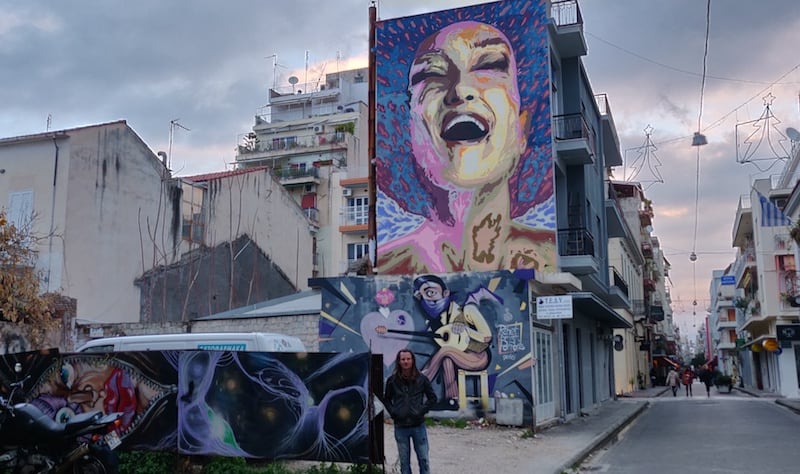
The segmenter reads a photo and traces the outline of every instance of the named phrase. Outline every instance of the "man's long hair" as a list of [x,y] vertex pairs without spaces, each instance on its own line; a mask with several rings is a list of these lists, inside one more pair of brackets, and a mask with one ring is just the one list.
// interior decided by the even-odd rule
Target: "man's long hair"
[[401,349],[396,356],[395,365],[394,370],[392,374],[398,377],[402,377],[402,370],[400,364],[400,358],[401,354],[406,353],[410,354],[412,361],[411,371],[411,375],[410,379],[414,380],[419,377],[420,373],[417,367],[416,359],[415,355],[411,350],[407,349]]

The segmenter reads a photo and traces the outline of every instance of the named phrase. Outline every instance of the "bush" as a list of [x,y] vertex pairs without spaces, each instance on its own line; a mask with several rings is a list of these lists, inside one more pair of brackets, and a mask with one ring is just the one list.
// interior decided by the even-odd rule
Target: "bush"
[[715,380],[715,385],[719,387],[722,386],[732,386],[732,380],[731,376],[727,375],[718,375]]
[[178,464],[179,458],[177,454],[165,452],[135,451],[121,451],[118,453],[119,459],[119,470],[120,474],[162,474],[168,472],[176,472]]

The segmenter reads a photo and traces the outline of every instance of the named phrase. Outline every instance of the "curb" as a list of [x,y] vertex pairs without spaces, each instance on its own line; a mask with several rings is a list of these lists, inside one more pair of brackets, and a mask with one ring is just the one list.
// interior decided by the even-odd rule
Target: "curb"
[[650,406],[650,402],[646,401],[639,406],[634,412],[613,424],[607,429],[595,437],[586,447],[582,449],[559,467],[554,473],[559,474],[566,472],[575,467],[586,459],[593,452],[600,447],[606,444],[609,440],[615,436],[624,428],[633,421],[646,409]]
[[780,399],[775,399],[775,403],[788,409],[797,414],[800,414],[800,407],[787,403]]

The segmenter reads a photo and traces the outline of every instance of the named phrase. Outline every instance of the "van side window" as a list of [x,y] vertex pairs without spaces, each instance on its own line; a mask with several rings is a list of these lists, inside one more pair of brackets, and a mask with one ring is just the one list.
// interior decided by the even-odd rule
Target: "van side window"
[[89,347],[83,350],[82,352],[114,352],[114,346],[112,345],[99,345],[97,346]]

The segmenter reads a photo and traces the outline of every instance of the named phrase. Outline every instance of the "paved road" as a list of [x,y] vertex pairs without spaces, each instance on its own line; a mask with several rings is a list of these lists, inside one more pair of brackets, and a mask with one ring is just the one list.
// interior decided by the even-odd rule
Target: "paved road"
[[798,454],[800,450],[800,415],[767,399],[716,393],[714,389],[709,399],[703,391],[695,390],[694,397],[672,397],[670,392],[659,398],[651,400],[651,405],[630,425],[620,433],[614,443],[594,453],[580,468],[581,472],[685,474],[690,473],[757,473],[798,472]]

